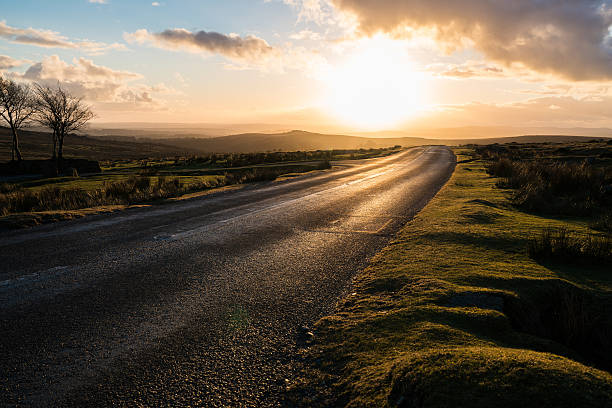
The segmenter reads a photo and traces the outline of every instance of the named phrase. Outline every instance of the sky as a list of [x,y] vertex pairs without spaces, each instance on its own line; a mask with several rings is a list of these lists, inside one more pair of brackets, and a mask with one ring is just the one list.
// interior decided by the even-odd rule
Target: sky
[[166,0],[162,1],[120,0],[0,0],[0,74],[13,80],[61,86],[84,99],[95,110],[97,122],[229,123],[280,124],[288,129],[368,131],[429,127],[492,126],[549,127],[612,127],[612,1],[570,0],[376,0]]

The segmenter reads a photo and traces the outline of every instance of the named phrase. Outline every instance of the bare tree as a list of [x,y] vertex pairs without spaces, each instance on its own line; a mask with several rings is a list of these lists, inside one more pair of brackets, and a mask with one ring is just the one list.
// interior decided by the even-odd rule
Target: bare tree
[[19,146],[18,131],[25,125],[35,112],[35,108],[33,102],[33,96],[31,90],[27,85],[19,84],[12,80],[8,80],[0,77],[0,117],[7,123],[11,130],[12,134],[12,148],[11,161],[16,159],[21,162],[22,158]]
[[83,103],[81,99],[74,96],[65,91],[58,84],[57,88],[53,88],[36,84],[34,88],[36,112],[35,121],[42,125],[49,128],[53,133],[54,148],[53,157],[57,157],[58,162],[62,160],[65,136],[82,129],[94,116],[91,108]]

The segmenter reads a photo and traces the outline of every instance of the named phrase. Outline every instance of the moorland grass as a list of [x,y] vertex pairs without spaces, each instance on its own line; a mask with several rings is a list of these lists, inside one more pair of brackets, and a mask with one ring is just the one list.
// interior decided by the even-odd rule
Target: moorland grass
[[[550,148],[541,148],[536,158],[526,149],[509,149],[504,146],[482,146],[475,149],[479,156],[487,159],[487,172],[499,178],[498,187],[513,189],[512,202],[523,210],[537,213],[576,216],[594,216],[600,214],[612,205],[612,170],[607,153],[612,154],[612,149],[600,148],[603,152],[593,157],[573,157],[569,147]],[[598,159],[604,163],[597,165]]]
[[548,228],[531,238],[528,245],[529,255],[533,258],[539,260],[559,260],[565,262],[576,263],[580,265],[591,264],[612,265],[612,237],[608,235],[595,233],[581,234],[572,231],[565,227],[558,228]]
[[450,181],[441,191],[355,279],[352,293],[339,303],[336,313],[319,321],[315,328],[315,344],[304,353],[314,367],[290,393],[290,402],[301,406],[456,407],[603,407],[612,405],[612,359],[612,322],[609,313],[612,308],[612,275],[605,267],[557,262],[539,262],[529,255],[529,243],[534,235],[551,228],[566,228],[577,233],[588,234],[592,232],[584,222],[573,222],[521,212],[510,201],[513,192],[496,187],[498,179],[487,174],[484,161],[462,161]]
[[126,176],[116,181],[101,180],[102,184],[85,179],[60,178],[56,184],[29,185],[29,189],[11,184],[0,184],[0,216],[16,214],[56,211],[63,210],[68,211],[110,205],[129,205],[176,197],[191,193],[230,185],[273,180],[283,175],[331,168],[328,161],[323,161],[313,165],[261,167],[226,172],[220,175],[198,176],[168,177],[162,174],[157,176],[145,175],[136,175]]

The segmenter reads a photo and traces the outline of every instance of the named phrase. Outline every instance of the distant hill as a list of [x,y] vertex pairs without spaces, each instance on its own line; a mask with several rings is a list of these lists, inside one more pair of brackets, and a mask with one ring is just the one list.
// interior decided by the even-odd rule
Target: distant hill
[[350,133],[354,135],[364,137],[408,137],[412,138],[416,137],[430,139],[460,140],[473,139],[485,139],[515,137],[523,135],[559,135],[570,136],[601,137],[608,138],[612,137],[612,129],[606,128],[565,128],[543,127],[518,127],[496,126],[464,126],[466,127],[443,128],[416,128],[409,130],[399,130],[383,132],[370,132]]
[[280,150],[285,151],[310,150],[343,149],[377,148],[398,145],[418,145],[431,143],[431,140],[415,138],[366,138],[353,136],[320,134],[301,131],[292,131],[284,133],[272,134],[250,133],[211,138],[194,138],[162,139],[165,143],[170,142],[176,146],[214,153],[229,152],[255,152]]
[[[66,157],[77,157],[98,160],[123,159],[139,159],[161,157],[188,156],[209,153],[282,151],[375,148],[388,147],[396,145],[407,146],[442,144],[446,145],[508,143],[512,142],[523,143],[562,142],[590,140],[595,137],[540,135],[534,135],[510,137],[457,139],[450,137],[446,139],[435,139],[412,137],[367,137],[321,134],[296,130],[288,132],[275,134],[249,133],[210,138],[171,138],[167,139],[137,138],[129,136],[70,136],[66,138],[65,153]],[[52,147],[52,141],[49,133],[22,130],[20,140],[22,152],[27,159],[49,158]],[[11,137],[9,129],[0,127],[0,161],[10,160]]]
[[[196,154],[201,152],[194,150],[186,151],[180,147],[147,141],[134,141],[108,140],[93,138],[85,136],[67,136],[65,141],[64,152],[65,157],[76,157],[97,160],[126,159],[142,159],[146,158],[179,156]],[[25,159],[45,159],[51,157],[52,145],[52,139],[49,133],[29,131],[21,131],[20,135],[20,148]],[[11,134],[9,129],[0,126],[0,161],[10,161],[11,149]]]
[[562,142],[588,140],[594,137],[542,135],[493,138],[483,139],[479,138],[461,139],[433,139],[413,137],[364,137],[313,133],[302,131],[292,131],[284,133],[273,134],[251,133],[211,138],[196,138],[156,139],[157,142],[171,143],[187,150],[196,150],[214,153],[221,152],[255,152],[279,150],[287,151],[329,149],[352,149],[390,147],[395,145],[410,146],[441,144],[450,145],[508,143],[512,142],[523,143]]
[[597,139],[597,140],[604,139],[611,139],[610,137],[590,136],[555,135],[524,135],[522,136],[487,138],[463,139],[456,139],[446,140],[444,144],[452,145],[475,144],[480,144],[482,145],[498,143],[553,143],[576,142],[582,142]]

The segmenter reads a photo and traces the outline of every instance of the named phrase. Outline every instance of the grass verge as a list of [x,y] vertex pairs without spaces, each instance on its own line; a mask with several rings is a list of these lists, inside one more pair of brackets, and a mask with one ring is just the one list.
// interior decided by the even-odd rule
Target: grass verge
[[459,164],[451,180],[417,217],[403,229],[392,243],[372,260],[371,265],[355,279],[353,293],[341,301],[335,314],[319,321],[315,328],[315,343],[304,352],[314,368],[288,393],[291,401],[303,406],[458,407],[600,407],[612,405],[612,319],[612,274],[605,267],[536,260],[529,255],[530,239],[544,231],[561,227],[582,234],[591,234],[588,223],[549,218],[521,212],[510,204],[511,192],[496,188],[496,179],[488,175],[482,161],[459,157]]
[[[0,184],[0,229],[23,228],[49,222],[71,219],[93,214],[108,212],[106,209],[111,207],[116,211],[136,204],[166,201],[170,199],[193,198],[207,192],[230,186],[253,182],[276,180],[280,176],[300,174],[331,168],[328,161],[305,165],[261,167],[226,172],[221,175],[186,181],[184,177],[177,177],[132,175],[119,181],[104,181],[101,186],[89,183],[70,187],[61,188],[56,185],[40,186],[25,188],[12,184]],[[77,177],[75,183],[80,181]]]

